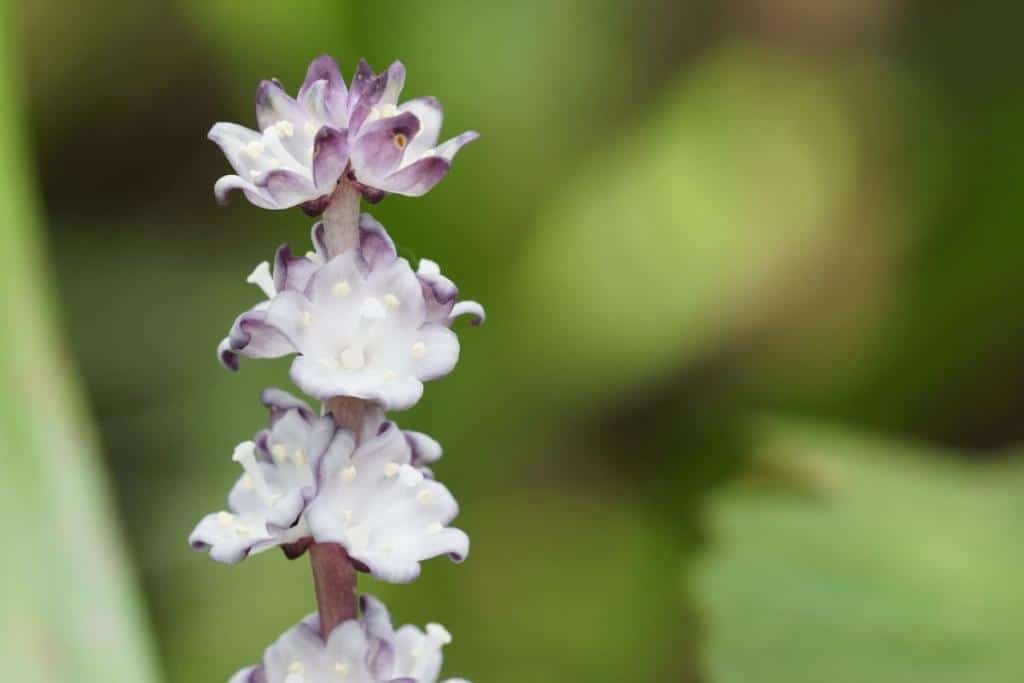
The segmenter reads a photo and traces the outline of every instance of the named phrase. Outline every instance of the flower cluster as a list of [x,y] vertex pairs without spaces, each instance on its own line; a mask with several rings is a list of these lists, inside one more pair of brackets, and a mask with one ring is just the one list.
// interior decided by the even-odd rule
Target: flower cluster
[[249,555],[280,546],[291,559],[300,556],[313,541],[341,544],[357,568],[389,582],[409,582],[419,575],[419,561],[445,554],[459,562],[468,554],[469,541],[464,532],[447,526],[458,513],[458,505],[446,487],[433,479],[427,465],[441,457],[441,445],[425,434],[402,431],[378,409],[364,421],[364,436],[358,445],[352,432],[337,427],[331,413],[318,418],[305,403],[278,389],[264,390],[262,401],[270,410],[270,427],[235,448],[233,458],[244,470],[228,496],[229,510],[210,514],[202,519],[188,540],[195,549],[209,549],[212,559],[233,565]]
[[263,208],[278,209],[300,206],[311,215],[321,214],[338,181],[343,175],[357,186],[369,201],[378,201],[389,193],[420,197],[445,177],[458,150],[479,136],[471,130],[437,145],[444,114],[440,104],[434,97],[424,97],[397,104],[406,76],[404,64],[397,61],[381,74],[375,74],[365,61],[361,61],[348,89],[335,61],[325,54],[312,62],[296,98],[290,97],[277,79],[261,82],[255,99],[258,132],[233,123],[216,123],[209,133],[209,138],[220,146],[236,174],[220,177],[215,186],[215,195],[224,202],[232,191],[241,190],[252,203]]
[[427,434],[399,429],[386,412],[410,408],[422,398],[424,383],[450,373],[458,361],[461,345],[451,325],[464,314],[477,326],[485,320],[481,304],[460,300],[458,289],[434,261],[421,259],[415,268],[398,253],[387,231],[371,215],[359,213],[360,197],[374,203],[390,193],[422,196],[446,174],[458,149],[478,136],[471,131],[437,145],[443,115],[437,99],[421,98],[398,104],[406,70],[399,61],[377,75],[362,61],[348,87],[330,56],[314,59],[296,99],[288,96],[278,81],[263,81],[256,97],[258,132],[230,123],[216,123],[210,133],[236,172],[217,181],[214,192],[221,201],[238,189],[256,206],[273,209],[296,207],[324,218],[312,228],[312,249],[297,257],[285,243],[270,262],[259,263],[246,280],[260,289],[264,298],[238,316],[217,349],[222,365],[236,371],[242,358],[271,358],[293,355],[289,377],[303,392],[323,403],[319,410],[281,389],[265,389],[260,399],[269,412],[269,425],[235,448],[232,458],[243,470],[228,495],[226,509],[202,517],[188,542],[220,563],[235,564],[254,554],[279,547],[290,560],[310,554],[319,608],[268,648],[259,664],[235,673],[230,683],[314,683],[343,680],[352,683],[436,683],[441,667],[441,647],[452,639],[441,625],[394,629],[384,605],[367,596],[353,604],[357,571],[391,583],[410,583],[420,575],[420,562],[443,554],[460,563],[470,550],[467,534],[451,525],[459,504],[430,468],[442,455],[441,445]]
[[[423,630],[409,624],[394,631],[389,613],[379,600],[363,595],[360,600],[362,615],[360,619],[345,622],[331,632],[327,640],[321,639],[319,617],[312,614],[284,634],[266,651],[260,664],[238,671],[228,683],[261,683],[265,681],[282,681],[286,683],[359,683],[398,682],[435,683],[439,676],[442,660],[441,648],[451,642],[451,636],[443,626],[432,622]],[[445,683],[468,683],[460,679],[450,679]]]

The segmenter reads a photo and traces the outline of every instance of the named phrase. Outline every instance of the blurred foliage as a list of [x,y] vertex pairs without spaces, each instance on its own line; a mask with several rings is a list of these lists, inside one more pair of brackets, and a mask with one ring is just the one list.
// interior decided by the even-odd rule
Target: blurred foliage
[[82,412],[78,386],[65,355],[65,346],[52,312],[53,300],[37,228],[37,206],[22,133],[24,113],[16,106],[20,82],[12,63],[14,49],[6,2],[0,6],[0,175],[5,180],[0,186],[0,284],[4,292],[4,324],[0,329],[0,512],[7,521],[7,549],[0,595],[0,680],[44,683],[75,680],[83,683],[128,680],[144,683],[156,680],[146,626],[131,573],[126,569],[121,544],[112,521],[105,475],[98,470],[94,435]]
[[[968,529],[1009,524],[997,514],[977,512],[980,453],[1000,453],[1023,437],[1017,389],[1024,385],[1024,316],[1011,295],[1021,287],[1022,92],[1004,75],[1017,50],[1018,7],[994,1],[953,6],[897,0],[846,3],[565,0],[500,3],[307,0],[280,4],[154,0],[33,1],[20,4],[30,117],[71,346],[85,374],[129,540],[146,588],[169,681],[223,680],[313,606],[307,564],[265,555],[228,569],[188,552],[184,537],[201,514],[220,505],[235,471],[230,448],[262,426],[258,389],[286,383],[287,362],[247,362],[236,376],[219,369],[212,350],[235,314],[256,299],[243,277],[283,240],[302,248],[310,223],[300,212],[261,212],[238,200],[226,210],[213,205],[211,183],[227,166],[203,134],[217,119],[253,123],[252,98],[259,79],[277,76],[294,90],[312,56],[330,51],[349,73],[361,55],[379,68],[398,57],[409,67],[406,96],[435,95],[445,104],[447,135],[475,127],[484,137],[459,155],[451,176],[423,199],[392,197],[370,209],[390,230],[405,257],[431,257],[491,314],[484,328],[464,330],[461,366],[400,421],[437,437],[447,449],[438,473],[458,496],[474,551],[462,568],[432,561],[415,587],[360,584],[389,600],[401,621],[446,623],[455,635],[445,671],[479,681],[799,680],[786,632],[773,599],[814,572],[844,580],[832,594],[798,594],[821,619],[793,619],[824,674],[933,681],[936,666],[903,669],[938,647],[952,672],[998,675],[975,659],[985,653],[1008,663],[1001,614],[955,611],[981,599],[975,585],[948,580],[948,595],[912,593],[869,623],[857,620],[862,599],[877,603],[932,570],[900,548],[955,554]],[[794,426],[851,489],[796,503],[717,490],[736,475],[773,469],[750,455],[771,447],[777,432],[750,425],[763,412],[820,417],[955,445],[962,464],[922,454],[907,477],[901,447]],[[1010,557],[976,546],[961,558],[965,576],[996,575]],[[917,515],[903,500],[941,497],[949,508]],[[779,475],[816,491],[815,466]],[[847,535],[870,557],[845,572]],[[922,631],[905,657],[893,632]],[[956,518],[963,537],[945,547],[944,526]],[[874,545],[879,516],[891,535]],[[990,590],[1012,601],[1008,579]]]
[[1019,463],[970,467],[950,452],[873,437],[826,425],[774,420],[761,425],[763,447],[750,475],[717,496],[710,515],[716,547],[702,563],[698,586],[710,625],[709,676],[720,682],[768,681],[857,683],[869,680],[1008,683],[1019,680],[1024,660],[1017,643],[1024,593],[1016,579],[1022,553],[1019,540],[1024,530],[1024,470]]

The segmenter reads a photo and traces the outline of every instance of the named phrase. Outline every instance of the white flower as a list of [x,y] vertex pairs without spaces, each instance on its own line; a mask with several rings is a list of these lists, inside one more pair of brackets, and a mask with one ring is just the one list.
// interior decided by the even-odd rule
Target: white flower
[[[259,665],[241,670],[231,678],[230,683],[382,683],[437,683],[442,662],[442,648],[452,641],[449,632],[438,624],[429,624],[424,631],[410,624],[394,631],[389,613],[382,603],[369,596],[361,596],[362,615],[359,619],[347,621],[335,627],[325,642],[320,636],[318,615],[312,614],[288,631],[269,647]],[[445,683],[468,683],[461,679],[450,679]]]
[[336,543],[345,548],[353,566],[382,580],[399,583],[413,581],[420,573],[420,561],[445,554],[458,563],[469,553],[469,539],[463,531],[447,526],[458,514],[458,505],[446,487],[436,481],[427,466],[441,457],[441,445],[425,434],[401,431],[393,422],[385,421],[382,408],[373,408],[367,414],[357,448],[352,432],[337,428],[331,414],[316,418],[305,403],[280,390],[267,389],[262,397],[271,414],[271,427],[236,448],[234,458],[246,470],[230,492],[228,510],[205,515],[188,539],[195,549],[209,550],[212,560],[235,564],[253,553],[280,546],[292,558],[300,556],[312,542]]
[[[476,301],[457,302],[457,290],[432,261],[422,260],[416,273],[405,259],[398,258],[388,233],[368,214],[361,215],[358,246],[318,266],[321,246],[305,259],[278,258],[271,287],[268,268],[255,275],[269,298],[240,316],[218,350],[222,362],[231,369],[237,369],[237,355],[260,358],[299,353],[291,368],[291,378],[303,391],[323,401],[336,396],[349,396],[375,402],[387,409],[406,409],[417,403],[422,394],[424,381],[442,377],[453,369],[459,357],[459,338],[449,329],[456,316],[470,314],[477,325],[485,319],[483,309]],[[286,273],[301,273],[291,280]]]

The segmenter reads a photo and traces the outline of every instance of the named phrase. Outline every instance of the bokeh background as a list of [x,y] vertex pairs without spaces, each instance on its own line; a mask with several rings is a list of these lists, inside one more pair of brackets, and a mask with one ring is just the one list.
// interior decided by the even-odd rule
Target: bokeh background
[[459,498],[474,552],[460,568],[436,559],[413,586],[360,585],[388,601],[399,622],[441,621],[455,634],[444,671],[483,683],[665,681],[741,683],[1020,681],[1024,546],[1024,306],[1024,149],[1020,3],[892,0],[569,0],[504,3],[190,0],[19,0],[3,3],[0,49],[0,301],[0,489],[8,541],[0,600],[0,671],[4,681],[222,682],[314,606],[308,563],[267,554],[227,568],[189,551],[184,538],[202,513],[219,508],[236,471],[230,450],[262,426],[261,387],[287,384],[287,361],[245,363],[237,375],[220,369],[213,350],[235,315],[256,300],[244,276],[285,240],[303,249],[311,222],[302,214],[214,203],[211,184],[228,166],[204,133],[218,119],[254,124],[252,98],[259,79],[278,75],[294,91],[312,57],[330,51],[349,74],[361,55],[379,69],[398,57],[410,68],[405,97],[435,94],[446,107],[445,133],[481,130],[444,182],[422,200],[393,197],[372,208],[408,258],[431,257],[491,314],[486,327],[462,330],[463,362],[401,421],[436,436],[447,448],[438,472]]

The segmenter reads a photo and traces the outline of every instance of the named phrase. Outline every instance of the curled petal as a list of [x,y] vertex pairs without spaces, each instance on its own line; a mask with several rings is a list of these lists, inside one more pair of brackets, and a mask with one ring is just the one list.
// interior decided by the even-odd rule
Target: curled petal
[[273,282],[275,289],[274,296],[278,292],[288,289],[303,291],[309,280],[318,268],[318,264],[306,257],[294,257],[289,246],[285,244],[280,246],[275,256],[275,263],[273,273]]
[[485,311],[482,305],[475,301],[468,300],[455,303],[448,321],[452,321],[456,318],[462,315],[472,315],[471,324],[475,326],[482,325],[486,319]]
[[261,208],[272,209],[287,208],[278,205],[265,189],[258,187],[253,183],[237,175],[225,175],[217,180],[214,187],[214,193],[218,203],[227,204],[231,193],[235,191],[241,191],[251,203]]
[[311,180],[293,171],[282,169],[276,169],[268,172],[256,180],[256,185],[265,189],[268,194],[278,207],[285,208],[296,206],[318,195],[317,191]]
[[294,410],[309,422],[313,421],[315,415],[306,402],[281,389],[273,388],[266,388],[261,393],[260,401],[269,410],[271,425],[275,424],[286,412]]

